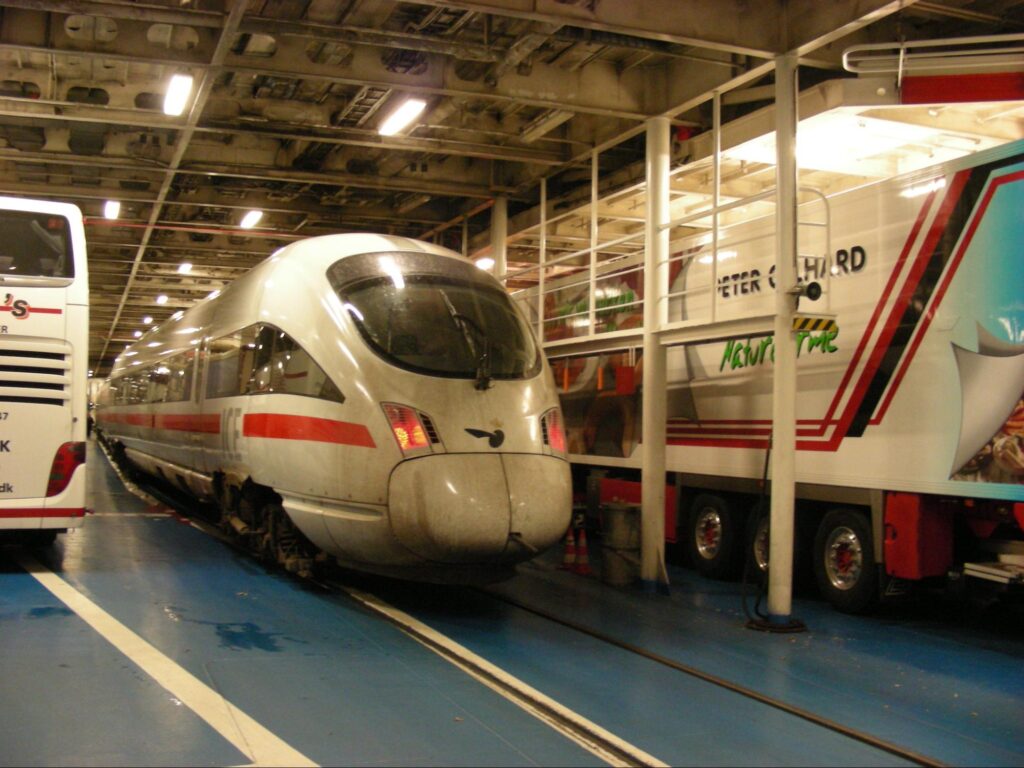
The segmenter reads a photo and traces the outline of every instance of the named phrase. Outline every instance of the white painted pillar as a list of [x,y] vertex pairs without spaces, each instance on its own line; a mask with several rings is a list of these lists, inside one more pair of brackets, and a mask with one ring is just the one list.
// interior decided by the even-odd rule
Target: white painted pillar
[[598,256],[597,249],[599,233],[598,229],[599,183],[599,153],[596,149],[591,154],[591,183],[589,237],[590,248],[589,257],[589,270],[588,309],[587,330],[589,336],[597,333],[596,322],[596,284]]
[[539,235],[538,268],[538,281],[537,334],[542,344],[545,338],[545,292],[547,249],[547,191],[546,176],[540,180],[540,212]]
[[792,603],[792,583],[796,442],[796,348],[791,326],[796,307],[796,297],[788,292],[796,286],[796,250],[797,246],[796,83],[797,56],[791,52],[777,57],[775,65],[776,99],[777,198],[776,203],[776,294],[774,327],[773,426],[771,472],[771,499],[768,610],[770,624],[784,625],[789,623]]
[[669,197],[670,123],[668,118],[659,117],[648,120],[646,132],[646,168],[647,190],[645,265],[644,270],[644,311],[642,409],[642,506],[641,533],[641,576],[645,589],[667,591],[668,581],[664,560],[665,539],[664,518],[666,473],[667,392],[666,371],[667,350],[661,345],[657,331],[667,322],[667,305],[669,242],[669,231],[663,228],[670,220]]
[[504,284],[507,267],[507,198],[503,196],[496,196],[491,210],[491,255],[494,260],[493,273]]

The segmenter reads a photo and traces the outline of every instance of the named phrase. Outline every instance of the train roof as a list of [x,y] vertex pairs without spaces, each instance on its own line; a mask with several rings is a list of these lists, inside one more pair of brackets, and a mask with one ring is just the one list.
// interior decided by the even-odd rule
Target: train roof
[[115,360],[110,374],[112,378],[135,364],[163,358],[189,349],[195,334],[208,326],[216,306],[245,295],[247,291],[255,298],[260,294],[253,287],[267,283],[278,269],[298,270],[310,277],[325,277],[327,269],[341,259],[366,254],[393,252],[427,253],[463,261],[463,257],[454,251],[435,244],[405,237],[371,233],[345,233],[306,238],[284,246],[219,292],[215,291],[186,311],[178,313],[148,331],[138,341],[128,346]]

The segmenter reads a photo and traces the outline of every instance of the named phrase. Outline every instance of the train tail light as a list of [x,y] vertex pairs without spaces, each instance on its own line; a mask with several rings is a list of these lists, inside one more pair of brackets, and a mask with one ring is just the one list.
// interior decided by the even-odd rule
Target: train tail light
[[430,447],[430,439],[419,415],[415,409],[400,404],[384,403],[383,408],[388,419],[393,433],[403,453],[406,453]]
[[60,446],[55,455],[52,463],[46,495],[48,497],[56,496],[65,490],[70,482],[76,468],[86,462],[86,444],[82,442],[67,442]]
[[546,412],[541,418],[542,434],[544,444],[550,447],[552,451],[564,455],[566,452],[566,442],[560,409],[556,407]]

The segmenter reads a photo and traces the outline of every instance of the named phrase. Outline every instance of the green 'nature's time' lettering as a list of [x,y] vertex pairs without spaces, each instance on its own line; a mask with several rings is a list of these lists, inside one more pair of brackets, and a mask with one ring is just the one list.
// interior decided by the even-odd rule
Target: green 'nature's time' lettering
[[[774,362],[775,356],[774,336],[770,336],[755,340],[730,340],[726,343],[719,370],[723,372],[727,368],[732,370],[761,365],[767,362]],[[833,343],[839,334],[839,328],[819,332],[801,331],[795,333],[798,357],[805,351],[809,354],[815,352],[826,354],[832,354],[838,351],[838,347]]]

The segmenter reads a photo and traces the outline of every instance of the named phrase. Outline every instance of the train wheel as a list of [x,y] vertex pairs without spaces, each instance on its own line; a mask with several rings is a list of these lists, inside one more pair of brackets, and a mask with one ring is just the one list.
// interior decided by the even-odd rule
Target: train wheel
[[33,548],[46,548],[51,546],[55,543],[58,533],[56,529],[25,531],[25,541],[28,547]]
[[293,524],[278,500],[265,502],[261,509],[266,531],[261,549],[288,571],[304,577],[311,575],[315,555],[310,544],[298,529]]
[[718,579],[724,579],[735,575],[737,545],[741,537],[739,530],[740,522],[737,514],[725,498],[711,494],[702,494],[697,496],[691,506],[688,518],[688,537],[690,555],[696,569],[703,575]]
[[256,543],[257,553],[263,563],[269,565],[278,563],[277,532],[280,525],[279,520],[279,515],[283,515],[283,510],[278,503],[266,503],[261,508],[261,514],[263,522],[263,532]]
[[814,553],[814,571],[820,593],[838,610],[849,613],[864,612],[878,600],[878,576],[869,522],[861,512],[848,509],[834,509],[827,513],[820,524],[815,538]]

